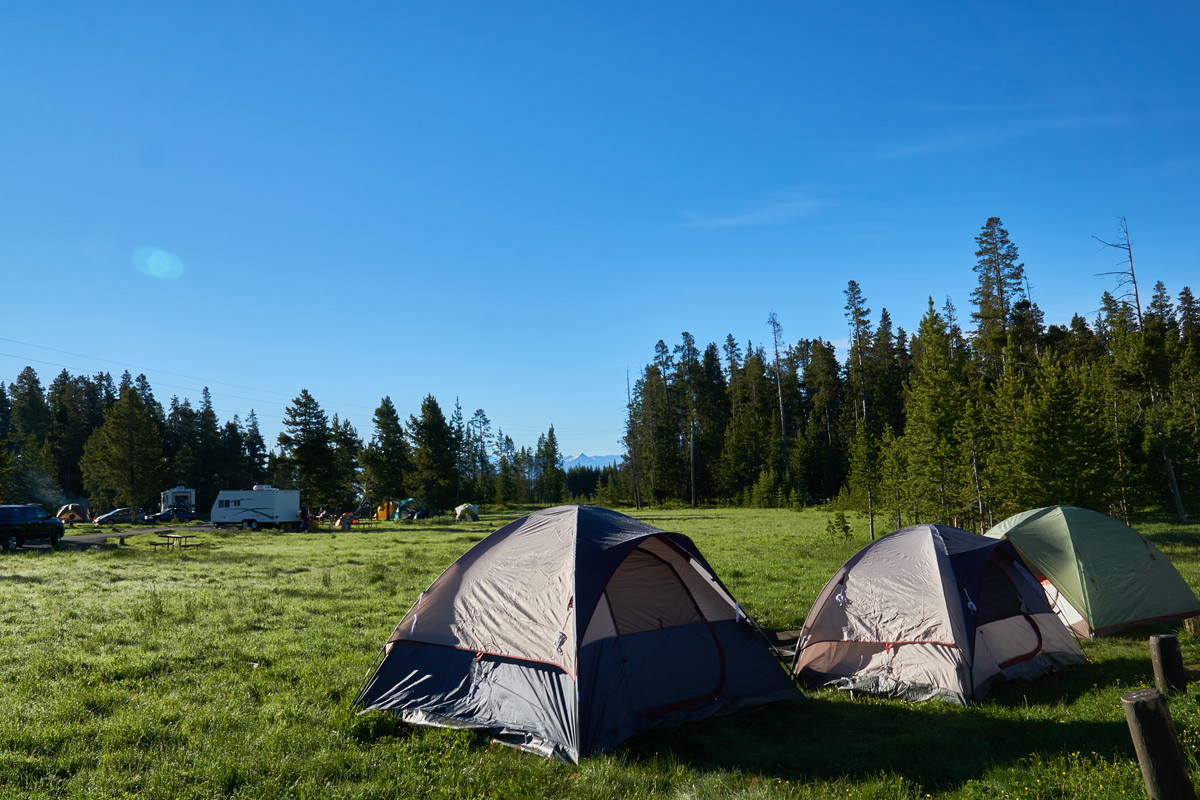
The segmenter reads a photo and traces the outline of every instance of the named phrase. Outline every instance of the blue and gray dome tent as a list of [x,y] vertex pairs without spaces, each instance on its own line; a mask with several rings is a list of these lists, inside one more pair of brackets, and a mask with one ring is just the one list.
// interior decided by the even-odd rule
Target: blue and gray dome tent
[[473,728],[524,749],[569,761],[612,748],[636,733],[771,701],[798,697],[798,691],[764,639],[687,537],[661,530],[616,512],[591,506],[559,506],[532,514],[498,529],[462,556],[425,590],[388,639],[382,659],[356,702],[363,708],[395,712],[410,723]]

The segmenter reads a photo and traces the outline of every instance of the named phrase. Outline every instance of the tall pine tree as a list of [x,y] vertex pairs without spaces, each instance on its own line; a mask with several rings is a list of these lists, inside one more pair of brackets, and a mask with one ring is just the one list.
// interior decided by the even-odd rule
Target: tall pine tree
[[919,522],[936,522],[953,524],[961,513],[969,507],[969,474],[963,461],[963,449],[956,430],[967,400],[962,371],[952,352],[950,335],[945,322],[935,309],[931,298],[912,347],[913,370],[905,389],[907,417],[903,440],[910,477],[914,485],[913,502]]
[[408,482],[415,494],[437,512],[453,508],[458,480],[455,457],[456,440],[455,433],[433,395],[427,395],[422,402],[419,416],[410,415],[408,427],[412,445],[412,467]]
[[131,384],[122,389],[119,400],[106,411],[104,422],[85,443],[81,463],[84,483],[92,498],[127,504],[134,511],[158,496],[162,489],[166,474],[160,435],[150,413]]
[[971,315],[976,324],[975,345],[986,373],[993,377],[998,376],[1004,367],[1013,305],[1025,296],[1025,280],[1024,265],[1020,263],[1018,251],[998,217],[991,217],[985,223],[980,234],[975,238],[978,248],[976,252],[977,262],[973,268],[978,277],[978,284],[971,297],[977,309]]
[[301,502],[313,508],[321,508],[331,512],[340,511],[345,500],[344,487],[339,480],[339,472],[333,437],[328,418],[317,401],[305,388],[284,411],[284,431],[279,434],[277,441],[279,447],[278,474],[286,478],[285,488],[296,488],[300,490]]
[[363,480],[369,495],[377,504],[389,500],[399,501],[407,497],[406,479],[410,460],[408,440],[398,413],[390,396],[384,396],[373,415],[374,431],[370,441],[363,451],[360,458],[363,472]]

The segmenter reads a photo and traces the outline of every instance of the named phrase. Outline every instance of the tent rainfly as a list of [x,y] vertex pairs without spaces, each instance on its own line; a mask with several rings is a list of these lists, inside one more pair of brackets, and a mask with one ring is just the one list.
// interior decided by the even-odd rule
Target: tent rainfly
[[798,691],[761,634],[722,585],[691,540],[606,509],[588,506],[560,506],[537,512],[501,527],[464,554],[424,591],[387,640],[381,660],[355,703],[366,709],[393,711],[410,723],[473,728],[521,748],[570,762],[614,747],[632,735],[770,701],[798,697]]
[[1053,506],[1026,511],[1006,519],[985,533],[987,537],[1007,539],[1041,583],[1053,607],[1078,638],[1093,638],[1144,625],[1176,620],[1200,614],[1200,602],[1167,557],[1153,544],[1135,530],[1107,514],[1070,506]]
[[1006,543],[947,526],[920,525],[901,529],[872,542],[857,553],[828,582],[809,613],[798,640],[794,670],[808,686],[830,686],[913,700],[940,698],[963,705],[982,698],[994,683],[1005,679],[1034,679],[1059,666],[1087,662],[1078,645],[1053,612],[1037,583]]

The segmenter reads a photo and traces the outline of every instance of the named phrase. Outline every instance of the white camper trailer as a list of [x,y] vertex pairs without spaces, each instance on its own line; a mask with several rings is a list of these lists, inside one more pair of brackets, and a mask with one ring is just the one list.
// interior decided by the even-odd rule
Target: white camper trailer
[[188,487],[178,486],[162,492],[160,498],[160,512],[167,512],[176,509],[185,509],[189,511],[194,511],[195,503],[195,490]]
[[264,485],[259,485],[250,490],[222,490],[213,505],[210,518],[214,526],[239,525],[245,529],[254,530],[273,527],[284,528],[298,527],[300,518],[299,490],[279,489]]

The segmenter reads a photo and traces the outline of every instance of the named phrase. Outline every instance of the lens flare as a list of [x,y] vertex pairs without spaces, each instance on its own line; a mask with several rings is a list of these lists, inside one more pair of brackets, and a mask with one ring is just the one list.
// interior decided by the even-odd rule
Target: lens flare
[[153,246],[144,246],[137,249],[133,256],[133,262],[136,269],[144,275],[162,280],[175,280],[182,276],[184,269],[182,261],[176,254]]

